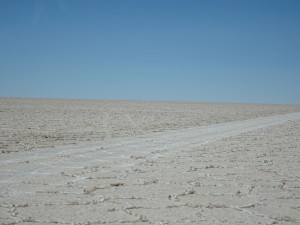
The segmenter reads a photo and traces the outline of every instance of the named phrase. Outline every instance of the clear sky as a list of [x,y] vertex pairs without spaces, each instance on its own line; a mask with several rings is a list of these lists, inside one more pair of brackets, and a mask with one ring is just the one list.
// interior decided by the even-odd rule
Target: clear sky
[[217,102],[274,103],[293,103],[300,104],[300,0],[293,0],[162,0],[4,0],[0,0],[0,96],[56,98],[121,99]]

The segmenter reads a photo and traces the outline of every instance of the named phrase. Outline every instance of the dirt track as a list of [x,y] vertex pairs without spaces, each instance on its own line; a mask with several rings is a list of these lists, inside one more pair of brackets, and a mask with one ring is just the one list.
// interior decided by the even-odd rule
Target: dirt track
[[300,105],[271,105],[237,104],[199,103],[155,102],[114,101],[94,100],[68,100],[46,99],[26,99],[0,98],[0,154],[3,153],[31,151],[37,148],[76,144],[84,142],[107,140],[122,137],[129,137],[157,132],[209,125],[213,124],[245,120],[255,118],[295,112],[300,112]]
[[295,224],[300,222],[299,211],[299,159],[300,141],[299,137],[300,123],[300,113],[283,115],[236,122],[217,124],[205,127],[183,129],[134,137],[122,138],[68,147],[64,146],[50,149],[38,149],[29,152],[4,154],[1,158],[1,196],[0,219],[1,223],[76,224],[118,224],[123,223],[134,224],[239,224],[243,221],[247,224]]

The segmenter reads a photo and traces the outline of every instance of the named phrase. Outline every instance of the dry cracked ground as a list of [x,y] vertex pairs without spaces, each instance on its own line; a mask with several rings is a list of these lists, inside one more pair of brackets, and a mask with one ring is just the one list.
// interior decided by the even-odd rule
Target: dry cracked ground
[[236,121],[300,111],[300,105],[270,105],[238,104],[196,103],[120,101],[84,100],[32,99],[4,98],[0,98],[0,154],[14,152],[30,151],[40,147],[53,147],[59,145],[69,145],[122,137],[134,136],[148,133],[159,132],[176,129],[201,126],[226,122]]
[[[148,154],[136,152],[128,157],[124,157],[117,160],[99,162],[99,164],[88,165],[83,168],[74,166],[57,172],[49,176],[41,171],[34,176],[19,177],[15,182],[10,183],[0,182],[0,224],[4,225],[13,224],[31,225],[36,224],[71,224],[75,225],[84,224],[189,224],[283,224],[288,225],[300,223],[300,120],[294,120],[278,125],[260,129],[215,141],[193,148],[183,148],[175,152],[166,151],[162,148]],[[24,159],[24,165],[32,163]],[[12,152],[4,155],[19,154]],[[27,151],[34,153],[34,148]],[[107,149],[99,148],[99,152]]]
[[[300,174],[299,170],[300,140],[300,121],[292,121],[287,123],[242,134],[192,149],[183,150],[175,154],[159,152],[154,152],[148,155],[141,155],[137,154],[122,160],[116,165],[108,162],[101,165],[63,171],[58,176],[39,176],[30,180],[21,179],[17,187],[1,191],[0,220],[2,224],[132,224],[290,224],[300,224]],[[130,168],[122,169],[122,163],[126,165],[133,164]]]

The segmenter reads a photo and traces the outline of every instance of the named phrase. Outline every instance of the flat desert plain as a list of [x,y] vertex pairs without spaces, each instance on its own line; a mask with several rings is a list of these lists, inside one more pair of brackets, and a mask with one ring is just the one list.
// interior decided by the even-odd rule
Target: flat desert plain
[[75,100],[35,99],[0,98],[0,224],[187,224],[300,224],[300,105],[273,105],[159,102]]

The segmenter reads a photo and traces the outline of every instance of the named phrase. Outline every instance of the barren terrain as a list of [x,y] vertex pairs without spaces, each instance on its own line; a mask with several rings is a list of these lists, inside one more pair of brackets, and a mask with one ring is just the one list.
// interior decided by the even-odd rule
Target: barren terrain
[[0,224],[137,224],[287,224],[300,224],[300,119],[299,106],[277,105],[250,105],[228,104],[139,102],[12,99],[1,99],[1,134],[2,152],[0,160]]
[[288,113],[300,111],[300,105],[265,105],[243,104],[195,103],[157,102],[85,100],[31,99],[0,98],[0,153],[8,153],[14,151],[27,151],[34,148],[76,144],[86,142],[112,139],[112,138],[133,136],[150,133],[192,127],[228,122]]

